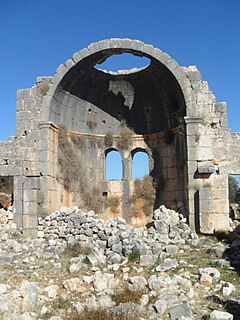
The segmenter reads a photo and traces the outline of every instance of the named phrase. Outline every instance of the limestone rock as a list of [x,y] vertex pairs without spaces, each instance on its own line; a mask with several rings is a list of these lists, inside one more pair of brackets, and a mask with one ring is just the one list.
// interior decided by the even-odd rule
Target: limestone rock
[[84,286],[82,282],[79,278],[71,278],[69,279],[68,279],[64,281],[63,282],[63,287],[69,291],[71,292],[74,291],[80,292],[84,291]]
[[210,315],[210,319],[213,320],[233,320],[233,315],[229,314],[231,313],[220,311],[214,310]]
[[192,313],[190,308],[188,304],[181,304],[169,308],[170,318],[172,320],[177,320],[181,318],[182,317],[191,317]]

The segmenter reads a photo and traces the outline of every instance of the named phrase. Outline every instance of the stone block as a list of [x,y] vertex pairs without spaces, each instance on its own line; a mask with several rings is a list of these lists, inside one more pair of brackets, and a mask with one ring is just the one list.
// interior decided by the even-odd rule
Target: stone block
[[89,50],[91,54],[97,52],[101,51],[100,50],[99,43],[97,42],[93,43],[91,43],[88,47]]
[[190,81],[201,81],[202,79],[201,73],[200,72],[197,68],[196,66],[189,66],[187,69],[187,77],[188,77]]
[[24,185],[24,189],[29,190],[40,189],[40,178],[36,177],[25,177],[23,181]]
[[[212,212],[217,214],[224,213],[228,213],[229,209],[229,203],[226,194],[226,198],[220,199],[208,199],[210,200],[202,199],[200,197],[199,203],[200,213],[204,213]],[[201,188],[200,190],[202,190]]]
[[207,173],[214,173],[215,169],[215,168],[214,164],[210,161],[201,161],[203,162],[198,161],[197,164],[198,173],[202,174]]
[[69,69],[73,67],[74,65],[75,67],[75,61],[74,63],[73,59],[68,59],[68,60],[64,62],[66,63],[64,63],[67,69]]
[[37,189],[33,189],[27,190],[25,188],[24,193],[24,201],[27,202],[35,202],[37,201],[37,197],[38,191]]
[[208,200],[212,202],[213,196],[214,191],[213,188],[209,187],[204,187],[206,188],[201,188],[199,191],[199,197],[200,201],[206,202],[204,201],[207,200]]
[[88,48],[85,48],[81,50],[80,49],[79,53],[82,58],[84,58],[90,56],[91,53],[90,52]]
[[213,155],[212,148],[211,148],[208,146],[204,147],[198,147],[197,150],[198,148],[197,156],[197,160],[201,161],[202,160],[213,160]]
[[23,220],[23,228],[26,229],[33,229],[37,231],[38,223],[37,215],[33,216],[35,215],[29,215],[25,214],[22,216]]
[[37,215],[38,207],[38,206],[37,202],[33,201],[35,202],[30,202],[24,201],[23,212],[24,215],[33,216]]
[[213,234],[215,230],[216,231],[228,231],[229,227],[229,217],[228,213],[224,214],[214,213],[209,213],[211,212],[208,213],[200,214],[200,229],[201,233],[206,234]]

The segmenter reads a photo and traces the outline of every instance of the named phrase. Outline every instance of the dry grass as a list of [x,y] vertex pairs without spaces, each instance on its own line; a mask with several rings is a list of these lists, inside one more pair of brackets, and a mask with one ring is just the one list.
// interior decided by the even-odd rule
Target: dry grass
[[120,136],[118,143],[118,148],[122,150],[128,150],[129,148],[132,144],[132,139],[133,131],[127,127],[125,126],[124,125],[121,129]]
[[80,155],[73,146],[70,140],[67,127],[63,125],[59,127],[58,142],[59,150],[58,159],[60,166],[61,176],[65,190],[69,192],[74,191],[76,188],[78,183],[82,180],[81,175],[81,159]]
[[100,189],[95,186],[90,186],[86,183],[85,187],[82,191],[82,198],[84,202],[85,208],[89,210],[92,210],[99,213],[102,212],[104,206],[104,202],[105,200],[100,191]]
[[69,318],[69,320],[123,320],[123,318],[122,317],[118,317],[111,315],[107,312],[108,311],[103,309],[91,310],[86,308],[81,314],[77,315],[74,316],[74,315]]
[[69,258],[76,257],[82,254],[87,256],[87,255],[91,254],[92,250],[90,247],[83,246],[79,243],[75,243],[74,245],[70,246],[67,247],[64,252],[63,255],[69,257]]
[[109,208],[112,213],[117,214],[119,213],[120,198],[117,196],[110,196],[106,199],[107,201],[106,206]]
[[[80,194],[83,203],[78,203],[84,208],[82,209],[93,210],[100,213],[102,209],[103,198],[100,192],[100,189],[90,182],[84,174],[84,171],[81,157],[80,150],[75,147],[73,140],[72,141],[73,136],[69,134],[67,126],[61,125],[59,126],[58,141],[58,161],[60,165],[60,180],[61,180],[65,190],[68,192],[74,192]],[[80,143],[79,136],[75,142]]]
[[145,216],[150,216],[153,211],[154,202],[155,202],[156,191],[153,185],[153,180],[151,176],[145,175],[142,180],[138,179],[137,178],[134,182],[134,191],[130,199],[130,212],[132,216],[136,216],[141,213],[142,211]]
[[97,125],[97,121],[92,119],[90,119],[87,121],[87,125],[92,131]]
[[71,139],[75,147],[76,146],[77,148],[81,148],[79,149],[83,148],[84,144],[84,137],[73,133],[71,133]]
[[110,130],[106,132],[104,139],[104,143],[106,147],[111,147],[113,144],[113,132]]
[[130,290],[128,286],[125,286],[121,291],[116,293],[111,296],[112,299],[117,305],[121,303],[127,303],[132,302],[137,304],[140,303],[141,298],[144,293],[144,291],[134,291]]
[[95,148],[98,144],[98,140],[96,136],[94,135],[93,134],[90,138],[90,144],[92,148]]

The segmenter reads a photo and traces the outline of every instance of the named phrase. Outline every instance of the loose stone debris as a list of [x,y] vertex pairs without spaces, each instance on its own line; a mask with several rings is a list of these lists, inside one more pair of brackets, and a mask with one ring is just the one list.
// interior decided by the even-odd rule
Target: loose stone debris
[[77,207],[63,208],[38,221],[38,239],[24,238],[14,223],[12,209],[1,211],[1,215],[6,217],[5,223],[0,225],[0,319],[7,320],[20,319],[24,320],[47,319],[55,320],[68,319],[88,319],[88,313],[105,314],[105,319],[137,319],[141,320],[168,319],[174,320],[181,319],[240,319],[240,304],[238,300],[239,276],[231,266],[231,262],[222,258],[224,252],[228,247],[226,243],[218,242],[212,238],[200,237],[190,229],[185,218],[179,213],[162,206],[154,211],[152,222],[146,226],[137,228],[128,225],[122,217],[105,221],[92,211],[84,212]]

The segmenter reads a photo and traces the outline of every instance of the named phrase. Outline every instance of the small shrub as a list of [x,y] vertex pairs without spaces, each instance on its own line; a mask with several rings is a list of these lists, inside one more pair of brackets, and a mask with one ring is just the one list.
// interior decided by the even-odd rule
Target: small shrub
[[89,186],[88,187],[86,183],[86,187],[82,191],[82,198],[86,209],[95,211],[96,212],[101,212],[103,207],[104,201],[104,197],[102,196],[99,188],[95,186],[93,187]]
[[119,149],[123,150],[127,150],[132,144],[132,139],[133,131],[127,127],[122,127],[120,134],[120,138],[118,142],[118,145]]
[[151,176],[144,175],[142,182],[142,188],[141,186],[142,192],[142,197],[144,201],[143,207],[143,211],[146,216],[150,216],[153,211],[153,208],[155,200],[156,192],[155,188],[153,186],[153,180]]
[[113,144],[113,133],[110,129],[108,132],[106,132],[104,139],[105,146],[107,147],[111,147]]
[[96,147],[98,140],[96,136],[94,135],[93,134],[90,138],[90,144],[92,148]]
[[60,125],[58,135],[58,161],[60,165],[60,179],[64,187],[67,192],[73,192],[77,193],[81,195],[81,199],[80,204],[83,208],[89,210],[93,210],[100,213],[102,209],[103,205],[103,198],[100,192],[100,189],[94,185],[88,178],[85,173],[82,167],[83,167],[80,151],[75,147],[74,142],[80,144],[82,143],[80,136],[75,136],[78,138],[73,138],[72,134],[70,135],[67,127],[63,125]]
[[71,318],[71,320],[118,320],[123,319],[117,316],[110,315],[107,310],[101,309],[96,309],[98,310],[93,309],[89,309],[85,308],[83,312],[77,316]]
[[92,266],[91,262],[87,256],[83,259],[82,258],[82,263],[83,263],[90,266],[91,264]]
[[70,258],[75,257],[76,257],[82,254],[87,256],[87,255],[91,254],[92,250],[90,247],[84,247],[79,244],[80,243],[75,243],[74,245],[70,246],[67,247],[64,252],[64,255],[70,257]]
[[137,217],[141,212],[145,214],[146,216],[150,216],[153,211],[154,203],[155,201],[156,191],[153,185],[153,180],[151,176],[145,175],[142,180],[138,179],[137,178],[134,182],[134,192],[130,199],[130,215]]
[[139,262],[140,260],[140,253],[139,249],[135,248],[134,248],[132,252],[128,255],[128,261],[131,262]]
[[125,286],[122,291],[114,294],[111,297],[112,299],[117,305],[121,303],[127,303],[131,302],[134,303],[139,304],[142,296],[144,293],[144,291],[133,291],[129,289],[129,287]]
[[92,119],[88,120],[87,123],[88,127],[92,130],[93,129],[97,126],[97,121]]

